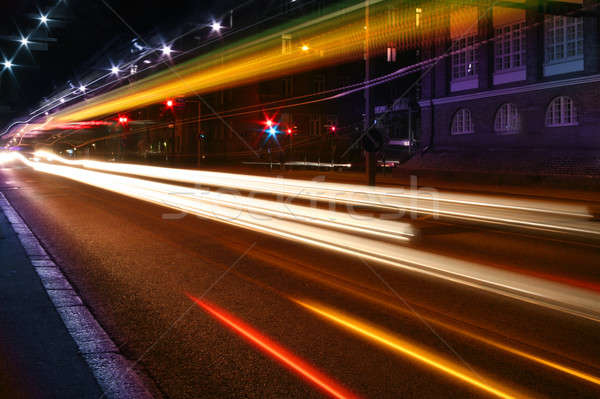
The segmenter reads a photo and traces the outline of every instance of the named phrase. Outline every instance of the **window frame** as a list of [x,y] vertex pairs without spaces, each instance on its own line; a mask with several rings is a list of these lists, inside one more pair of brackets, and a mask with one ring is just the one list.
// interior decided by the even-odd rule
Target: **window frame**
[[[518,134],[521,130],[521,116],[517,106],[513,103],[503,103],[497,110],[494,119],[494,132],[501,135],[512,134]],[[514,124],[510,121],[516,121]],[[504,121],[499,120],[504,118]]]
[[[471,111],[467,108],[459,108],[454,114],[451,121],[450,131],[451,135],[455,135],[474,134],[475,132]],[[459,117],[460,119],[460,131],[458,128]],[[465,129],[466,125],[467,120],[468,122],[468,129]]]
[[[479,52],[478,33],[473,33],[452,40],[451,63],[451,81],[473,80],[478,78],[479,60]],[[471,73],[468,68],[469,60],[471,60]],[[462,73],[456,74],[457,71],[461,71]]]
[[[494,27],[494,72],[501,73],[521,70],[526,68],[526,24],[524,20],[520,20]],[[519,33],[518,43],[519,49],[516,51],[515,35]],[[518,54],[519,65],[515,65],[515,60]],[[508,58],[508,66],[505,64]],[[500,68],[498,62],[500,60]]]
[[[545,119],[545,127],[556,127],[575,126],[579,125],[579,119],[575,102],[570,96],[557,96],[552,99],[546,108]],[[570,114],[567,118],[566,111],[568,107],[570,110]],[[558,120],[556,117],[556,113],[558,111]],[[556,105],[558,102],[558,110],[556,106]]]
[[[584,59],[584,39],[583,18],[579,17],[562,16],[546,15],[544,21],[544,64],[549,65],[563,63],[571,61]],[[572,55],[568,55],[569,45],[571,45],[575,53]],[[574,37],[569,39],[569,28],[573,28]],[[561,48],[562,56],[557,58],[556,54],[559,47]],[[556,26],[560,20],[560,27]],[[552,53],[548,52],[552,48]]]

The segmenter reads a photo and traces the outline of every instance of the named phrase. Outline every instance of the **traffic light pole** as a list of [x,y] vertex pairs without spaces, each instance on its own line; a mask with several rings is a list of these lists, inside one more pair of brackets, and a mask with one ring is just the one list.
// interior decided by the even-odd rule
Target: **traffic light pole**
[[[371,121],[370,98],[370,89],[367,82],[370,80],[370,65],[369,42],[369,6],[370,0],[365,0],[365,41],[364,48],[365,70],[365,85],[364,96],[365,106],[364,129],[364,134],[367,134]],[[367,176],[367,184],[370,186],[375,186],[376,182],[376,157],[375,152],[365,151],[365,169]]]

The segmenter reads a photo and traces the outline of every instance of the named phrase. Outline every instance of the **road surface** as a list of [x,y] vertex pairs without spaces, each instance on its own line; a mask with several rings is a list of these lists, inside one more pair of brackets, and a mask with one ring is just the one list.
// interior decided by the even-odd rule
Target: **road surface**
[[[128,358],[139,363],[167,398],[247,397],[252,398],[302,398],[353,395],[372,398],[423,397],[598,397],[600,393],[600,324],[592,317],[585,317],[546,301],[540,302],[504,292],[392,265],[362,257],[192,215],[64,178],[13,165],[0,171],[0,189],[54,257],[109,334]],[[418,234],[404,242],[395,243],[399,256],[411,252],[499,271],[557,287],[557,297],[564,290],[581,294],[592,301],[600,292],[600,248],[594,240],[576,240],[571,237],[542,234],[519,228],[506,229],[454,220],[437,220],[421,214],[416,221],[408,217],[395,222],[408,224]]]

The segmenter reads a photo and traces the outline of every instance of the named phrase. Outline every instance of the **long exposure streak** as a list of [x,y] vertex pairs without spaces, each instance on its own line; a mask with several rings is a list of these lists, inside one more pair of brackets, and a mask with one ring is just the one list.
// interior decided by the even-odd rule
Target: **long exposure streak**
[[397,338],[391,335],[357,320],[323,307],[296,300],[298,304],[328,320],[346,328],[368,339],[402,354],[477,388],[495,396],[506,399],[520,397],[506,389],[490,384],[473,375],[473,373],[414,345]]
[[274,358],[331,396],[340,399],[357,398],[357,396],[346,389],[279,345],[272,341],[241,321],[213,305],[192,296],[188,294],[188,297],[208,313],[233,330],[254,345],[270,356]]

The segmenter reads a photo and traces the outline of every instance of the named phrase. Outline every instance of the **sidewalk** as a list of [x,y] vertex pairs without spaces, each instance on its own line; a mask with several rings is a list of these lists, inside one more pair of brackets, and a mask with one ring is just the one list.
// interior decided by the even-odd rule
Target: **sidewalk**
[[40,279],[5,214],[0,209],[0,398],[90,398],[97,399],[102,395],[102,391],[77,346],[43,287]]

